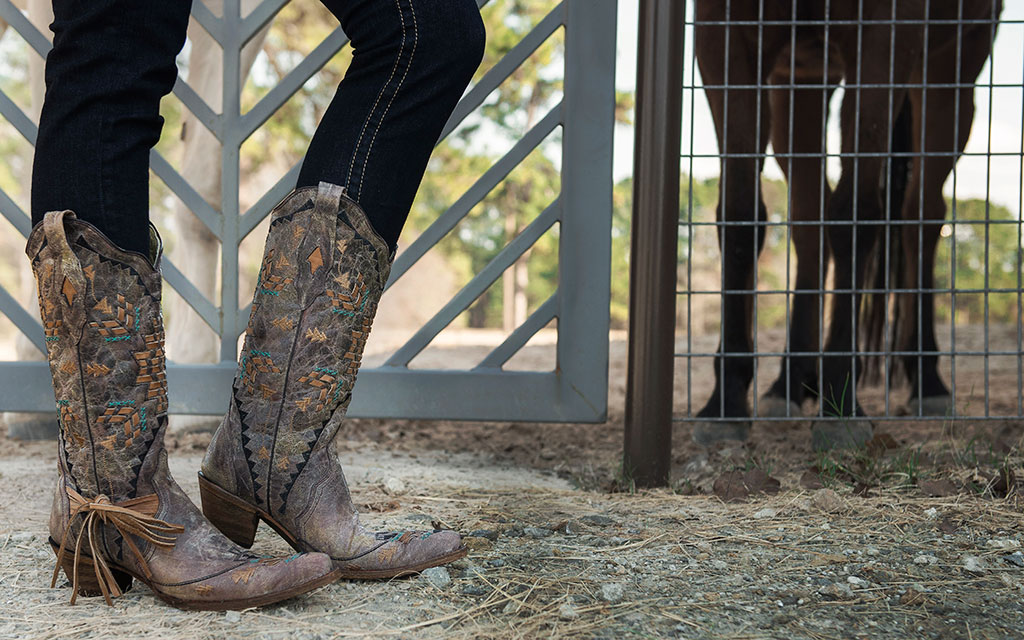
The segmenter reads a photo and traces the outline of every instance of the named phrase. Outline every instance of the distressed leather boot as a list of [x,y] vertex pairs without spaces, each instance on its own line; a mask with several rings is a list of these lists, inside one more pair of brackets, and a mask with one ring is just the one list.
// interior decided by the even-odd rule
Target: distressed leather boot
[[241,546],[251,545],[260,518],[299,551],[325,551],[348,578],[386,578],[415,572],[460,558],[467,553],[459,535],[452,531],[369,532],[361,526],[332,443],[347,410],[363,350],[379,300],[390,271],[391,259],[385,242],[374,232],[363,210],[339,186],[323,183],[294,191],[271,212],[271,224],[228,412],[215,434],[202,465],[200,487],[204,512],[211,522]]
[[57,556],[52,587],[62,567],[73,587],[72,604],[78,595],[103,595],[108,604],[131,585],[133,578],[146,583],[158,597],[179,608],[218,610],[260,606],[304,593],[338,578],[329,558],[322,554],[298,554],[285,558],[263,558],[236,546],[211,526],[170,476],[163,441],[168,409],[161,310],[160,243],[154,229],[151,233],[153,249],[150,257],[119,249],[97,229],[68,211],[48,213],[30,234],[27,250],[38,284],[41,311],[60,424],[58,478],[50,521],[50,543]]

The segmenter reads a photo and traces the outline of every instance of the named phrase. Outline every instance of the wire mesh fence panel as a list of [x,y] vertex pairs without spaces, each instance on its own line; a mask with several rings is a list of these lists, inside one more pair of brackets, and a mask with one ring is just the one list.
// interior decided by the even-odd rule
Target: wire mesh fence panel
[[692,424],[694,438],[703,443],[746,437],[754,422],[803,420],[812,423],[816,445],[839,446],[871,438],[871,424],[894,420],[1001,419],[1022,418],[1022,190],[1024,71],[1021,52],[1024,6],[1003,6],[999,0],[959,0],[906,3],[889,0],[828,1],[694,0],[687,11],[678,281],[675,418]]

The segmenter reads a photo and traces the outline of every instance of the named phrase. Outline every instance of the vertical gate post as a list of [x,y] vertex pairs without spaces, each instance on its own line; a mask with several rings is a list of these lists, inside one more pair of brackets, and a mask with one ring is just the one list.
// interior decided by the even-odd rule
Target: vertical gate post
[[631,241],[628,364],[624,444],[623,473],[639,487],[665,486],[670,479],[677,246],[679,207],[679,183],[685,3],[678,0],[641,0],[639,15],[632,224]]

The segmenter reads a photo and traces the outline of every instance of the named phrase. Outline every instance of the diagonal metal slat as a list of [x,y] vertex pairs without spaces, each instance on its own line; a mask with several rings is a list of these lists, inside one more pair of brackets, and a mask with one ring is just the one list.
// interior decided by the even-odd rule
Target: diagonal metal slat
[[31,342],[42,354],[46,354],[46,348],[43,336],[44,331],[42,325],[26,311],[7,290],[0,286],[0,312],[8,318]]
[[27,237],[31,231],[31,222],[30,218],[4,191],[0,190],[0,212],[23,236]]
[[221,240],[220,229],[221,214],[212,207],[154,148],[150,154],[151,169],[184,204],[198,217],[217,238]]
[[560,3],[542,19],[534,28],[482,77],[480,81],[461,99],[442,130],[438,142],[445,138],[500,85],[513,73],[563,24],[564,7]]
[[223,44],[224,34],[224,20],[213,13],[205,4],[202,0],[194,0],[191,6],[192,16],[209,35],[220,44]]
[[536,242],[558,220],[560,212],[560,201],[556,200],[539,215],[518,235],[511,241],[447,303],[386,361],[385,366],[394,366],[405,367],[417,355],[446,327],[490,286]]
[[221,316],[218,308],[205,297],[195,286],[166,256],[162,261],[161,268],[162,274],[167,283],[179,294],[210,328],[219,335],[221,331]]
[[496,186],[503,179],[561,123],[562,111],[562,102],[554,107],[528,132],[464,194],[426,229],[401,255],[397,257],[385,290],[395,282],[431,248],[456,226],[460,220]]
[[9,0],[0,0],[0,17],[10,24],[19,35],[41,56],[45,58],[52,46],[48,38],[33,25],[29,19]]
[[216,113],[194,89],[179,76],[173,88],[173,92],[183,104],[219,141],[223,142],[223,135],[222,116]]
[[288,193],[295,186],[301,165],[301,160],[291,168],[254,204],[240,217],[239,226],[239,237],[244,238],[257,226]]
[[300,63],[291,71],[252,108],[239,119],[240,131],[239,141],[247,139],[286,102],[348,42],[347,36],[339,26],[329,35]]
[[243,46],[249,42],[259,31],[270,22],[289,0],[265,0],[252,10],[249,14],[244,17],[240,26],[241,40]]
[[30,144],[35,145],[38,129],[35,124],[6,93],[0,90],[0,114],[12,124],[15,128]]
[[502,343],[488,354],[474,369],[499,369],[514,355],[540,330],[546,326],[556,317],[559,299],[558,289],[527,318],[525,322],[514,330]]

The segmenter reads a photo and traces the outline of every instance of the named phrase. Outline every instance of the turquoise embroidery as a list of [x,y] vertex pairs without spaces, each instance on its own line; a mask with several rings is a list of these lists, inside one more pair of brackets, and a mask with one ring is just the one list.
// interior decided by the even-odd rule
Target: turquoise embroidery
[[265,357],[272,358],[271,354],[269,352],[253,350],[250,350],[250,355],[255,356],[261,356]]
[[59,340],[59,336],[51,336],[49,337],[45,337],[44,340],[46,342],[54,342]]
[[136,405],[134,400],[127,400],[125,401],[112,401],[108,402],[108,407],[115,407],[132,406]]
[[260,288],[259,293],[265,295],[279,296],[280,292],[271,291],[266,289],[261,289]]
[[145,431],[147,428],[146,407],[142,407],[140,410],[141,419],[140,428],[141,431]]
[[67,406],[69,403],[69,401],[65,399],[64,399],[56,401],[58,402],[56,403],[61,406]]
[[116,337],[109,337],[105,338],[105,341],[108,342],[123,341],[128,340],[132,337],[128,335],[124,336]]
[[337,377],[339,375],[337,371],[328,368],[316,367],[313,371],[318,372],[328,373],[332,375]]

